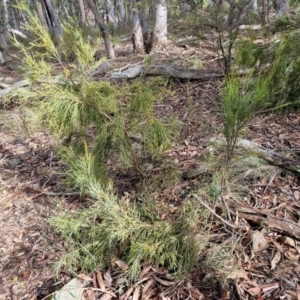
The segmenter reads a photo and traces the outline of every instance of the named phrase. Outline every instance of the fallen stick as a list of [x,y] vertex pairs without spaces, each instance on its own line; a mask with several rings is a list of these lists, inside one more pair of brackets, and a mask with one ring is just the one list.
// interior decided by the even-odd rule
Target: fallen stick
[[22,80],[20,81],[19,81],[8,87],[0,91],[0,98],[1,98],[8,94],[14,90],[15,90],[21,87],[27,86],[31,84],[29,80]]
[[[253,142],[245,139],[239,139],[237,142],[236,146],[252,152],[261,158],[265,160],[274,165],[290,170],[295,172],[300,173],[300,162],[296,160],[290,159],[284,156],[264,147]],[[220,138],[216,139],[212,139],[211,141],[216,144],[219,145],[225,145],[226,143],[225,138]]]
[[228,204],[233,211],[237,211],[239,216],[245,219],[253,222],[259,225],[268,227],[270,229],[278,231],[287,235],[292,236],[300,241],[300,225],[297,223],[290,220],[276,217],[266,210],[251,208],[243,206],[240,206],[236,204]]
[[185,80],[198,80],[205,81],[223,78],[224,74],[221,72],[213,70],[202,70],[183,68],[179,68],[161,64],[157,64],[147,65],[141,64],[136,66],[135,66],[126,70],[122,72],[112,72],[110,78],[113,79],[132,79],[136,78],[141,75],[150,76],[158,76],[165,75],[167,76]]
[[207,209],[215,216],[219,219],[225,224],[233,229],[237,229],[238,228],[234,225],[230,223],[224,219],[215,212],[206,204],[195,194],[192,194],[192,196],[196,198],[200,203],[203,206]]

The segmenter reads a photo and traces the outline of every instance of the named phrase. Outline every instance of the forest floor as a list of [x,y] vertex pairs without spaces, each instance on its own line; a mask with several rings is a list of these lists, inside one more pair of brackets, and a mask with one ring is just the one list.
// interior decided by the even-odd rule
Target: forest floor
[[[64,176],[66,165],[57,158],[55,151],[55,143],[47,131],[28,129],[22,115],[23,111],[15,106],[1,109],[0,120],[0,299],[42,299],[72,279],[73,275],[61,272],[55,277],[52,264],[68,250],[61,239],[49,226],[48,218],[63,210],[74,210],[81,206],[83,200],[76,195],[68,194],[60,184]],[[222,225],[212,228],[211,240],[233,245],[231,255],[226,265],[229,270],[219,270],[220,279],[217,283],[209,278],[216,275],[208,266],[201,268],[198,264],[184,281],[175,283],[164,277],[163,270],[148,269],[144,279],[134,285],[125,286],[123,298],[138,299],[136,290],[148,292],[144,299],[300,299],[300,242],[296,238],[246,220],[240,220],[236,215],[235,224],[246,224],[247,232],[232,231]],[[174,148],[169,155],[182,173],[203,165],[209,153],[208,145],[211,139],[221,135],[222,121],[218,109],[221,80],[214,80],[205,82],[194,81],[188,82],[177,81],[171,94],[166,96],[155,108],[157,116],[164,118],[174,114],[183,122],[183,128]],[[299,222],[300,196],[300,179],[298,174],[270,165],[269,175],[259,179],[243,182],[252,193],[243,203],[244,207],[254,208],[294,222]],[[299,161],[300,145],[300,110],[292,113],[279,115],[268,113],[260,114],[251,120],[243,133],[243,137],[267,148]],[[170,52],[165,51],[157,55],[158,60],[166,64],[186,66],[187,61],[202,62],[202,68],[219,69],[217,57],[207,37],[205,41],[192,43],[188,40],[177,44]],[[157,191],[170,205],[170,210],[176,210],[182,200],[183,190],[197,190],[204,181],[200,176],[190,179],[182,179],[180,183]],[[111,295],[98,293],[97,288],[103,284],[96,269],[94,274],[81,274],[81,278],[95,288],[85,295],[85,299],[111,299]],[[0,66],[0,75],[2,82],[10,84],[21,79],[18,75],[16,61]],[[118,66],[132,65],[143,58],[128,55],[130,46],[125,43],[116,47]],[[120,194],[138,189],[138,179],[121,176],[117,180]],[[119,289],[117,279],[106,272],[103,276],[106,287],[110,285],[110,291],[115,292]],[[153,176],[159,176],[160,168],[153,168]]]

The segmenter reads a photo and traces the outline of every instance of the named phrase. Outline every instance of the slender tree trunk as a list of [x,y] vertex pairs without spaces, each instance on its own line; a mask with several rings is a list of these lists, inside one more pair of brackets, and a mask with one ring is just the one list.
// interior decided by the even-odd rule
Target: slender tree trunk
[[166,0],[157,0],[157,2],[155,8],[155,22],[154,29],[152,37],[152,49],[156,49],[167,46],[167,7]]
[[7,4],[7,0],[2,0],[0,3],[0,47],[5,50],[7,50],[8,46],[7,44],[8,28],[8,15]]
[[289,5],[288,0],[277,0],[276,2],[275,0],[274,6],[276,13],[276,17],[278,17],[286,15],[288,12]]
[[83,0],[78,0],[79,7],[80,13],[80,23],[82,27],[86,27],[87,25],[86,16],[84,6]]
[[42,24],[44,24],[45,28],[46,26],[51,33],[52,28],[51,27],[51,22],[48,14],[43,12],[47,11],[46,10],[45,4],[44,4],[43,0],[39,0],[37,3],[37,10],[38,16]]
[[143,8],[140,14],[140,21],[143,37],[144,48],[146,53],[150,53],[151,49],[151,40],[148,27],[148,15],[145,8]]
[[5,62],[5,60],[1,52],[0,53],[0,64],[6,63]]
[[139,16],[139,10],[135,0],[132,0],[131,16],[132,26],[133,27],[132,32],[132,36],[133,48],[134,52],[138,52],[140,53],[144,52],[144,48],[143,35],[142,29]]
[[95,4],[94,0],[87,0],[89,6],[93,13],[95,17],[96,22],[99,28],[101,34],[104,40],[105,45],[107,53],[108,58],[113,59],[115,58],[115,54],[114,50],[113,45],[109,36],[107,29],[104,25],[104,22],[102,17]]
[[50,31],[52,31],[57,42],[61,39],[63,35],[63,31],[59,20],[58,15],[55,10],[51,2],[51,0],[42,0],[44,10],[44,14],[46,19],[50,24],[50,28],[49,26]]
[[119,20],[122,26],[123,25],[124,27],[126,19],[126,15],[124,5],[122,0],[116,0],[116,8],[119,16]]
[[250,6],[252,10],[256,13],[258,13],[258,1],[256,0],[251,0],[250,2]]
[[262,11],[263,19],[263,23],[268,24],[269,22],[269,1],[267,0],[262,0],[262,7],[263,13]]
[[112,0],[105,0],[105,5],[106,13],[108,17],[108,21],[111,23],[113,23],[116,27],[117,21],[116,15],[115,11],[115,8],[112,2],[110,1]]

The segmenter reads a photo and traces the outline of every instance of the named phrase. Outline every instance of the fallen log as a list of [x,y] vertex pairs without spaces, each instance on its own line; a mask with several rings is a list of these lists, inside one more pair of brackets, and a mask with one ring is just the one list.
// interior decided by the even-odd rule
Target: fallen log
[[15,90],[21,87],[27,86],[31,84],[29,80],[23,80],[19,81],[8,87],[2,90],[0,90],[0,98],[1,98],[8,94],[14,90]]
[[300,240],[300,225],[297,223],[287,219],[279,218],[275,216],[271,213],[269,211],[241,206],[234,204],[229,204],[229,207],[234,211],[238,212],[239,217],[241,217],[247,220],[259,225],[268,227],[270,229],[275,230]]
[[[239,139],[237,142],[236,146],[244,149],[250,151],[261,158],[272,164],[295,172],[300,173],[300,162],[296,160],[290,159],[284,156],[264,147],[253,142],[245,139]],[[225,139],[223,138],[219,138],[217,139],[213,139],[210,141],[218,145],[225,145],[226,143]]]
[[[163,75],[183,80],[196,80],[205,81],[218,79],[224,77],[223,73],[213,70],[201,70],[181,68],[177,68],[165,65],[161,65],[157,64],[149,65],[140,64],[130,67],[123,71],[108,73],[117,66],[111,60],[102,64],[94,70],[88,71],[87,74],[91,76],[93,80],[101,80],[105,74],[107,79],[115,80],[132,79],[136,78],[142,75],[149,76],[159,76]],[[2,98],[9,93],[21,87],[27,86],[32,83],[28,80],[22,80],[17,82],[11,86],[4,89],[0,91],[0,98]],[[55,79],[52,83],[63,85],[68,83],[64,80],[59,80]],[[74,79],[73,81],[67,84],[80,84],[79,80]],[[36,82],[50,82],[45,78],[40,79]]]
[[179,79],[186,80],[198,80],[205,81],[223,78],[224,74],[220,72],[213,70],[202,70],[183,68],[179,68],[161,64],[156,64],[148,65],[140,64],[127,69],[127,70],[120,72],[115,72],[111,73],[110,78],[113,79],[132,79],[136,78],[141,75],[150,76],[159,76],[163,75]]

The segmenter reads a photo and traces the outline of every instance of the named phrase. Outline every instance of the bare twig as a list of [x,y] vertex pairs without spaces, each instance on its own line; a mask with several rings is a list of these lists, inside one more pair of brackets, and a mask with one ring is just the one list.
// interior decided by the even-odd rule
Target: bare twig
[[234,229],[237,229],[237,227],[233,225],[224,219],[216,213],[206,204],[195,194],[192,194],[192,196],[196,198],[200,203],[202,205],[207,209],[215,216],[219,219],[225,224],[230,227]]

